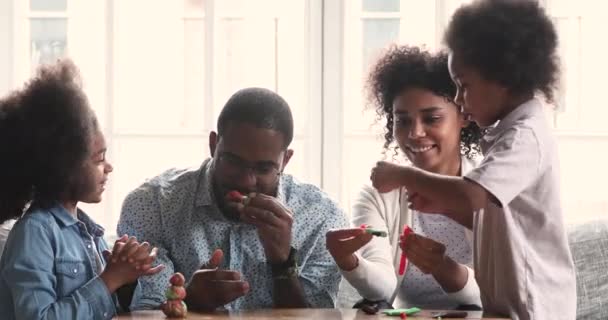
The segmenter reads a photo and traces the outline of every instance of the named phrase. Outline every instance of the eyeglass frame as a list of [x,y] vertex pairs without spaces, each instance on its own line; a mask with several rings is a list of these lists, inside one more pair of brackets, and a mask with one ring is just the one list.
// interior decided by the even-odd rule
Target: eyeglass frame
[[227,152],[222,152],[216,156],[218,166],[219,165],[228,171],[235,175],[246,173],[247,174],[253,174],[257,179],[270,182],[271,179],[277,179],[283,174],[279,164],[271,161],[263,161],[261,162],[272,166],[272,170],[266,173],[259,171],[263,171],[266,169],[260,169],[260,164],[251,164],[234,154]]

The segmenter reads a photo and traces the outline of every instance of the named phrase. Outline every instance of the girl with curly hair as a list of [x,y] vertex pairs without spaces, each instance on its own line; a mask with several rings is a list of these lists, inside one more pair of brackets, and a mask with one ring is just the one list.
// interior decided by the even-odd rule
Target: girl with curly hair
[[463,105],[466,115],[482,126],[490,129],[480,142],[485,157],[481,164],[463,177],[457,177],[433,173],[412,167],[397,166],[386,162],[378,163],[372,174],[373,185],[382,193],[403,185],[407,186],[413,207],[424,212],[440,212],[464,225],[473,228],[475,239],[474,268],[484,310],[515,319],[575,319],[577,301],[575,271],[564,227],[560,201],[558,152],[541,102],[536,96],[544,96],[550,103],[559,73],[557,51],[557,35],[552,21],[537,1],[523,0],[479,0],[457,9],[445,33],[445,41],[450,50],[449,68],[451,76],[457,87],[456,103]]
[[0,142],[3,152],[0,162],[0,223],[13,219],[18,219],[8,237],[0,263],[0,313],[4,319],[112,319],[119,305],[126,309],[137,289],[137,277],[159,272],[163,266],[151,267],[157,251],[146,244],[125,236],[117,240],[111,253],[103,239],[104,229],[77,207],[79,202],[100,203],[106,180],[113,169],[105,157],[106,145],[95,116],[81,87],[76,67],[68,60],[53,65],[42,67],[24,89],[15,92],[0,101]]
[[[327,235],[327,245],[346,280],[368,301],[386,300],[397,307],[410,306],[438,309],[448,309],[480,304],[479,293],[472,269],[472,235],[469,230],[446,217],[426,215],[409,208],[406,187],[399,186],[390,192],[381,194],[371,186],[364,186],[354,204],[352,218],[355,226],[365,224],[388,232],[388,238],[379,237],[374,238],[359,228],[330,231]],[[477,165],[478,142],[480,135],[479,127],[465,120],[453,99],[456,89],[450,78],[447,66],[447,55],[443,53],[432,54],[416,47],[404,46],[391,46],[374,66],[368,80],[369,100],[385,124],[385,151],[394,150],[396,155],[400,152],[413,166],[439,174],[458,176],[465,174]],[[415,232],[409,236],[403,250],[409,259],[409,263],[402,278],[398,272],[402,250],[399,245],[400,234],[406,224]]]

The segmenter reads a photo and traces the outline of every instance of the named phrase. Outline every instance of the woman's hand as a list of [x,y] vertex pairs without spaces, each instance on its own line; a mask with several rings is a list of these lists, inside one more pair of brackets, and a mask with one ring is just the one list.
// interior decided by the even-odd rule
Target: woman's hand
[[365,232],[365,230],[361,228],[349,228],[347,229],[339,229],[331,230],[326,233],[326,247],[341,270],[350,271],[354,269],[358,266],[358,259],[354,253],[372,240],[373,235]]

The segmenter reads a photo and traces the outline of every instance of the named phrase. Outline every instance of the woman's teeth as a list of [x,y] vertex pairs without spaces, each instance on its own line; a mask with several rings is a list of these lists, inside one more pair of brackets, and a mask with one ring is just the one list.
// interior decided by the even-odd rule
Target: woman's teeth
[[409,146],[408,149],[414,153],[420,153],[428,151],[432,149],[433,147],[434,146],[418,147],[413,147]]

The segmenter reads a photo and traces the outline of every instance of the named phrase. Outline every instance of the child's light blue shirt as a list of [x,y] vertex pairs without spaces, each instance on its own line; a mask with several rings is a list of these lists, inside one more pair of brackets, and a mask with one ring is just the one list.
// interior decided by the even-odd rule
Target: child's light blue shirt
[[78,209],[78,220],[69,214],[62,206],[57,205],[48,209],[32,208],[16,223],[8,238],[0,264],[0,315],[5,319],[110,319],[116,314],[118,306],[116,296],[110,293],[99,276],[105,265],[101,253],[108,247],[103,239],[104,229],[95,223],[83,212]]

